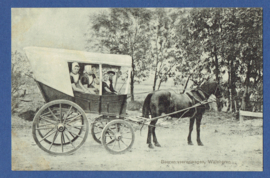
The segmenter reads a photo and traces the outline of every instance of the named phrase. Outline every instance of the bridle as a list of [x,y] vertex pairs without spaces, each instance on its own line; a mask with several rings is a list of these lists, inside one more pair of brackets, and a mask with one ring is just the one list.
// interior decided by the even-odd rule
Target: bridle
[[[221,90],[220,89],[220,87],[218,83],[215,89],[214,96],[215,94],[216,98],[221,98],[222,96],[223,95],[217,96],[216,95],[217,89]],[[203,88],[199,87],[197,88],[205,94],[209,96],[212,95],[210,94],[202,89]]]

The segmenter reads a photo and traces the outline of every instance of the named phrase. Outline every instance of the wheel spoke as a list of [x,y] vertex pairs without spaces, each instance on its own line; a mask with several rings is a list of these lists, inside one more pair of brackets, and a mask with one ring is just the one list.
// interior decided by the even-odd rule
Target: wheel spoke
[[123,137],[121,138],[128,139],[133,139],[131,138]]
[[76,148],[73,144],[73,143],[65,132],[64,130],[64,134],[68,139],[70,143],[71,143],[74,148]]
[[57,131],[56,129],[56,131],[51,133],[52,134],[47,134],[53,130],[53,129],[47,133],[46,136],[45,136],[38,142],[41,142],[48,137]]
[[115,139],[114,139],[109,142],[105,144],[108,145],[116,141],[115,140]]
[[[74,128],[80,130],[85,131],[85,129],[81,127],[86,127],[84,125],[80,126],[74,126],[67,124],[69,127],[66,127],[70,129]],[[80,127],[82,128],[77,128]]]
[[53,141],[50,146],[49,150],[50,150],[53,144],[57,137],[59,132],[57,130],[53,139]]
[[54,114],[48,106],[48,109],[54,118],[58,121],[60,120],[54,115]]
[[75,137],[69,130],[68,132],[74,139]]
[[72,124],[74,125],[66,124],[67,125],[73,128],[84,127],[86,126],[84,125],[78,125]]
[[40,115],[40,118],[44,121],[55,125],[58,124],[46,118],[45,117],[47,116],[44,117]]
[[112,140],[112,137],[108,131],[107,133]]
[[113,149],[116,143],[115,141],[112,148]]
[[38,128],[50,125],[55,125],[53,124],[44,124],[42,125],[37,125],[40,127]]
[[59,104],[60,112],[60,123],[62,123],[62,112],[61,103]]
[[128,147],[124,142],[122,139],[120,140],[126,147],[127,148]]
[[[49,113],[50,115],[50,111],[47,112],[42,114],[42,116],[48,116]],[[51,110],[54,111],[54,110],[55,109]]]
[[61,132],[61,143],[62,153],[63,151],[63,132]]
[[63,139],[64,145],[66,142],[65,141],[64,132],[63,134]]
[[118,139],[118,145],[120,150],[121,150],[120,143]]
[[99,132],[94,132],[94,134],[97,134],[103,132],[101,131]]
[[66,127],[67,130],[77,136],[83,138],[82,136],[77,134],[70,130]]
[[76,116],[67,122],[66,124],[68,124],[72,122],[76,119],[79,119],[77,118],[83,115],[81,114],[77,116]]
[[46,127],[42,128],[37,128],[34,130],[41,130],[54,129],[55,127],[54,128],[50,127]]
[[72,105],[64,117],[64,119],[63,123],[65,123],[68,116],[72,108]]

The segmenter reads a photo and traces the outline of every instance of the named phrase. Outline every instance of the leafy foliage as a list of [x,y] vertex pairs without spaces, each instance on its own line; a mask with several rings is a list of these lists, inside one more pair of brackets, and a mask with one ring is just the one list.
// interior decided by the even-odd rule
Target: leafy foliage
[[26,94],[27,86],[28,84],[32,82],[30,77],[32,76],[32,72],[30,71],[30,67],[27,62],[25,56],[23,56],[20,52],[16,51],[14,52],[12,52],[11,67],[11,80],[12,84],[11,88],[12,102],[12,112],[16,108],[19,102],[19,98],[25,95]]
[[142,81],[149,76],[149,68],[154,72],[153,90],[158,89],[162,83],[167,81],[170,76],[174,78],[175,84],[181,84],[185,83],[187,77],[192,74],[191,80],[198,84],[208,78],[215,78],[223,87],[227,93],[226,96],[230,99],[232,103],[235,98],[243,97],[242,109],[246,109],[245,106],[253,92],[262,96],[263,63],[262,56],[262,9],[258,8],[204,8],[182,9],[149,9],[125,8],[123,9],[112,9],[92,17],[91,28],[89,31],[92,35],[89,39],[87,49],[97,50],[110,53],[125,54],[132,56],[133,61],[132,65],[133,69],[133,74],[131,82],[131,92],[133,95],[133,83]]

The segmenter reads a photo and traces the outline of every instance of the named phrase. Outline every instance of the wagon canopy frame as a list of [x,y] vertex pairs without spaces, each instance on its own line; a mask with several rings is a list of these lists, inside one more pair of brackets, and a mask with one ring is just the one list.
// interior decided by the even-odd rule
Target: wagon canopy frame
[[[85,63],[94,64],[99,64],[100,74],[100,80],[102,80],[102,65],[106,65],[115,66],[125,67],[129,68],[129,74],[127,83],[128,81],[129,83],[131,67],[132,60],[130,56],[126,55],[106,54],[94,53],[82,51],[62,49],[49,48],[39,47],[25,47],[24,50],[32,68],[35,80],[64,93],[70,96],[74,97],[70,79],[68,63],[71,62]],[[126,93],[128,89],[128,85],[127,84]],[[100,91],[100,95],[102,94]]]

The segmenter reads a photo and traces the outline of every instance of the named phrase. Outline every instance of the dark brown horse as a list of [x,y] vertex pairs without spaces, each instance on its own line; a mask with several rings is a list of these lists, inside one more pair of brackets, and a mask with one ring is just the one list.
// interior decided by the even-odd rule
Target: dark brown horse
[[[158,91],[148,94],[144,102],[142,111],[143,117],[148,118],[150,114],[152,118],[160,116],[163,113],[167,114],[176,111],[185,109],[190,107],[196,104],[206,100],[213,94],[218,98],[221,98],[221,93],[220,88],[217,82],[213,82],[207,81],[199,87],[188,92],[181,94],[177,94],[174,92],[164,90]],[[191,138],[191,132],[192,132],[195,119],[196,119],[197,133],[197,142],[199,146],[203,146],[200,137],[200,127],[202,116],[205,111],[207,107],[206,105],[202,105],[170,116],[175,118],[184,117],[190,117],[190,121],[189,132],[187,140],[189,145],[193,145]],[[153,134],[153,141],[156,147],[161,147],[157,140],[155,132],[155,127],[154,127],[158,120],[153,120],[148,127],[148,131],[147,142],[149,148],[154,148],[151,141],[151,137]]]

